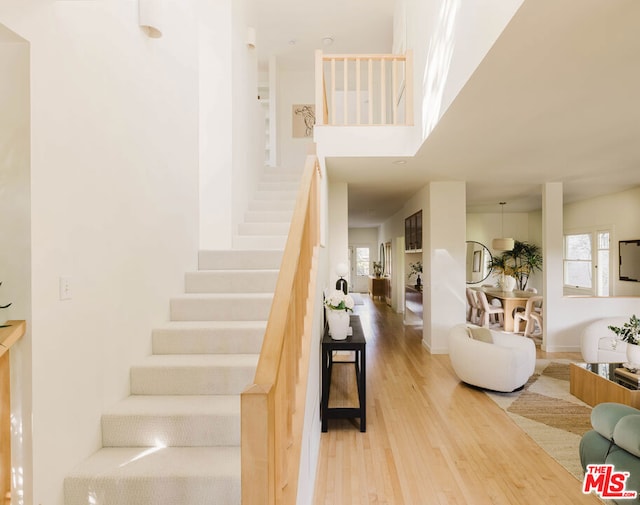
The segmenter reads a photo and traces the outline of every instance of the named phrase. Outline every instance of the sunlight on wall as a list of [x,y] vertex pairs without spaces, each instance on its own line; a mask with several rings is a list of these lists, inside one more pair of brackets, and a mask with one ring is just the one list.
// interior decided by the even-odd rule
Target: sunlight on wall
[[441,5],[435,30],[431,36],[423,80],[422,128],[424,139],[430,134],[440,118],[442,113],[442,102],[455,44],[454,40],[456,20],[460,5],[460,0],[444,0]]
[[[14,505],[24,505],[24,470],[22,465],[16,465],[12,464],[11,472],[12,490],[11,503]],[[11,421],[12,444],[16,444],[22,447],[24,442],[23,435],[23,427],[21,419],[19,416],[12,413],[10,417]]]

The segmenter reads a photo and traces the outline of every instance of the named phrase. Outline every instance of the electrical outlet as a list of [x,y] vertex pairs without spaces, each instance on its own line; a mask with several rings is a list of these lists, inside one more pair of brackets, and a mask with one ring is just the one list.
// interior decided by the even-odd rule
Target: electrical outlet
[[71,278],[67,276],[60,276],[59,279],[59,300],[69,300],[72,298],[71,287]]

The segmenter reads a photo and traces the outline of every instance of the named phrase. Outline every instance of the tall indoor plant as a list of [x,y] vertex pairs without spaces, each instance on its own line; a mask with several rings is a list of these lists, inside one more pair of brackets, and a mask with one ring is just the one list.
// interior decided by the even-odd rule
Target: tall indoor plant
[[541,271],[543,262],[541,250],[538,245],[516,240],[512,250],[504,252],[500,255],[493,256],[490,265],[493,269],[506,275],[513,276],[516,280],[516,287],[520,290],[526,289],[529,278],[535,271]]

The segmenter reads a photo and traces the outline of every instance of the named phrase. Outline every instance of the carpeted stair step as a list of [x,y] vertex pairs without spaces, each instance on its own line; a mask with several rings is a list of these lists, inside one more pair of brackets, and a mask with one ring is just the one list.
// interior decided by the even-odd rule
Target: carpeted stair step
[[293,203],[295,202],[297,195],[297,189],[291,190],[280,189],[276,190],[256,190],[253,200],[256,201],[287,201]]
[[295,201],[290,199],[283,200],[271,199],[267,200],[264,199],[260,200],[251,200],[248,207],[248,211],[254,211],[258,212],[265,211],[287,211],[292,212],[295,206]]
[[292,213],[291,211],[281,211],[275,210],[273,211],[247,211],[245,214],[245,223],[253,223],[276,222],[284,222],[291,223]]
[[190,272],[185,275],[185,289],[187,293],[272,293],[274,292],[279,270],[213,270]]
[[283,251],[270,249],[268,250],[201,250],[198,254],[198,270],[217,270],[230,269],[234,270],[243,269],[251,270],[262,269],[279,269],[281,265]]
[[139,364],[132,366],[130,374],[132,395],[236,395],[241,393],[253,380],[258,360],[258,355],[252,354],[240,354],[200,355],[189,354],[185,355],[152,355]]
[[65,505],[85,505],[89,504],[112,505],[152,504],[157,505],[195,505],[214,504],[239,505],[241,500],[240,485],[240,447],[214,447],[194,448],[182,447],[168,448],[159,447],[155,448],[103,448],[73,470],[64,482]]
[[263,179],[260,183],[258,183],[257,191],[261,192],[264,191],[278,191],[297,192],[299,188],[299,180],[295,179],[276,181],[267,179]]
[[259,223],[242,223],[238,224],[238,235],[248,235],[252,236],[259,235],[280,235],[284,236],[288,235],[290,224],[289,222],[263,222]]
[[233,246],[237,248],[261,250],[268,249],[279,250],[283,250],[285,246],[287,237],[286,235],[274,236],[245,236],[235,235],[232,240]]
[[115,405],[102,415],[102,435],[103,447],[154,447],[160,444],[168,447],[231,446],[240,444],[240,395],[180,395],[176,396],[160,395],[132,395]]
[[172,321],[152,330],[152,344],[153,354],[230,354],[234,353],[245,354],[256,354],[260,352],[266,325],[266,321]]
[[289,171],[277,170],[279,171],[266,171],[262,174],[261,178],[261,182],[295,182],[299,184],[301,177],[301,173],[297,172]]
[[273,293],[251,293],[247,294],[229,293],[204,293],[200,294],[186,294],[170,299],[170,316],[172,321],[202,321],[225,320],[267,320],[273,297]]

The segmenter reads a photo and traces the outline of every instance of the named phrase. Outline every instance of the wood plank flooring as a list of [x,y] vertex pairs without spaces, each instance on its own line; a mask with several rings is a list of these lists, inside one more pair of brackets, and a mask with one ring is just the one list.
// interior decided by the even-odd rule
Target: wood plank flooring
[[[396,314],[383,303],[363,295],[364,305],[356,306],[367,340],[367,433],[360,433],[356,420],[329,420],[329,431],[322,434],[314,505],[410,505],[559,504],[601,504],[597,497],[582,495],[580,483],[541,449],[496,405],[482,392],[461,384],[455,375],[446,355],[430,355],[421,344],[422,327],[403,326],[401,314]],[[578,354],[539,354],[543,356],[580,358]],[[340,381],[351,381],[349,373],[337,373]]]

